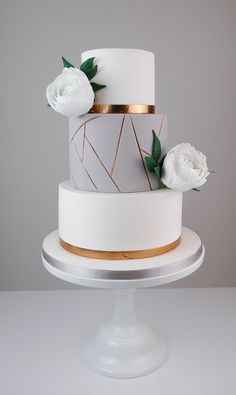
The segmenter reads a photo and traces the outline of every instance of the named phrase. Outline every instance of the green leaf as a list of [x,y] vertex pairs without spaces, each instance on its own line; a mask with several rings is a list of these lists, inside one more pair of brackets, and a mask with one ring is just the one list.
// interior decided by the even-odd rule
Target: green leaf
[[200,189],[194,188],[191,189],[198,192],[200,192]]
[[51,107],[49,103],[48,102],[47,107]]
[[159,165],[155,167],[154,170],[156,175],[161,188],[165,187],[164,186],[164,185],[161,179],[161,166]]
[[160,165],[159,165],[155,167],[154,170],[156,175],[158,179],[159,182],[161,179],[161,170]]
[[106,87],[106,85],[102,85],[94,82],[92,82],[90,83],[95,94],[96,91],[97,93],[97,91],[102,89]]
[[143,159],[145,159],[146,164],[149,171],[154,172],[156,171],[154,169],[156,166],[157,165],[155,160],[154,159],[154,158],[147,156]]
[[73,67],[74,69],[74,66],[62,56],[62,59],[64,67],[67,68]]
[[95,67],[90,70],[86,71],[85,73],[88,79],[91,80],[96,75],[98,68],[97,64]]
[[154,130],[152,130],[153,136],[153,158],[156,160],[157,164],[159,160],[161,155],[161,146],[160,141],[156,134]]
[[93,69],[93,64],[95,57],[91,57],[93,58],[90,58],[83,62],[80,66],[80,70],[82,70],[86,75],[86,72],[91,71],[89,70]]
[[161,169],[162,169],[166,155],[161,159],[161,161],[159,163]]

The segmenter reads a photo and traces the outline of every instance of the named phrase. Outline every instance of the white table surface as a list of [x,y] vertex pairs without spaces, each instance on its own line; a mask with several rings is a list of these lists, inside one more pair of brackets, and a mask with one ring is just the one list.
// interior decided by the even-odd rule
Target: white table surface
[[81,350],[85,341],[104,321],[109,319],[112,308],[111,291],[102,290],[52,291],[14,292],[0,292],[0,310],[1,314],[0,335],[1,348],[0,369],[0,395],[7,395],[117,395],[137,395],[141,394],[156,395],[236,395],[236,288],[219,288],[217,289],[160,289],[138,290],[135,296],[135,303],[138,316],[145,319],[154,329],[158,327],[168,343],[169,355],[165,364],[157,371],[147,376],[136,379],[122,380],[108,378],[97,374],[86,367],[81,359]]

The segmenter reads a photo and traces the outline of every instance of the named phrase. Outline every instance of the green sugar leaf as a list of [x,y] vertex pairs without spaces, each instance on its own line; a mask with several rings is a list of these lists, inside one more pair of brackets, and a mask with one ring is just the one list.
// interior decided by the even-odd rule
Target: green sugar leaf
[[47,107],[51,107],[49,103],[48,102]]
[[64,67],[67,68],[73,67],[74,69],[74,66],[62,56],[62,59]]
[[196,188],[192,188],[192,190],[199,192],[200,192],[200,189]]
[[159,182],[161,182],[161,170],[160,165],[159,165],[155,167],[154,170]]
[[90,58],[83,62],[80,66],[80,70],[83,71],[86,75],[86,72],[91,71],[89,70],[93,69],[93,64],[95,57],[91,57],[93,58]]
[[161,161],[159,163],[160,168],[162,169],[166,155],[161,159]]
[[97,91],[102,89],[106,87],[106,85],[99,84],[94,82],[92,82],[90,83],[95,94],[96,91],[97,93]]
[[85,73],[88,79],[91,80],[96,75],[98,68],[97,64],[96,66],[91,69],[92,70],[87,70]]
[[148,170],[151,172],[155,172],[154,168],[156,167],[156,162],[154,158],[146,156],[145,159],[144,157]]
[[159,160],[161,155],[161,146],[160,141],[156,134],[154,130],[152,130],[153,136],[153,158],[156,160],[157,164]]

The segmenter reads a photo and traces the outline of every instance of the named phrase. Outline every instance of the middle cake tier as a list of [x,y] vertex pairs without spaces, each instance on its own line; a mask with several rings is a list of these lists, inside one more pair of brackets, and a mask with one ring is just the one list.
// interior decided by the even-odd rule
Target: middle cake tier
[[80,117],[70,117],[69,122],[70,166],[70,179],[73,187],[82,191],[122,193],[125,192],[138,192],[151,191],[159,188],[158,182],[155,174],[149,172],[146,167],[144,157],[152,155],[153,141],[153,135],[152,130],[154,130],[160,141],[162,150],[161,158],[165,155],[167,144],[167,116],[164,114],[112,114],[90,113]]

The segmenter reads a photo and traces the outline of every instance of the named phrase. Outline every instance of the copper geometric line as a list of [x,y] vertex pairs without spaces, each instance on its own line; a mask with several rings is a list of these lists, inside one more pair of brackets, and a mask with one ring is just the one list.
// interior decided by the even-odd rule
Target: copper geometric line
[[94,153],[98,159],[104,169],[111,180],[118,190],[120,193],[121,191],[120,189],[114,180],[109,173],[101,159],[93,146],[89,140],[87,136],[85,136],[85,138],[88,143],[92,149]]
[[149,155],[147,156],[151,156],[153,155],[149,153],[143,149],[141,149],[141,152],[144,154]]
[[90,175],[84,165],[83,167],[87,175],[94,186],[97,191],[98,189],[96,185],[92,179]]
[[94,117],[89,119],[81,124],[78,129],[77,129],[72,137],[70,142],[72,142],[75,136],[82,127],[89,122],[93,120],[102,116],[103,115],[98,115]]
[[75,146],[76,151],[81,163],[82,163],[82,158],[80,156],[79,152],[75,143],[73,139],[74,148]]
[[112,167],[110,174],[112,176],[115,166],[118,153],[120,145],[121,137],[123,129],[125,118],[125,114],[124,114],[121,125],[119,135],[117,144],[116,148],[115,155]]
[[133,130],[135,137],[139,152],[143,165],[144,170],[146,174],[150,189],[151,191],[152,189],[152,188],[149,177],[147,171],[144,161],[140,146],[137,136],[137,135],[134,125],[133,120],[131,115],[130,118]]
[[82,163],[82,159],[79,152],[77,147],[73,139],[73,143],[78,156],[81,163]]
[[162,120],[160,127],[160,129],[158,134],[158,138],[160,138],[160,136],[162,129],[163,124],[165,116],[166,115],[163,115]]
[[[92,179],[92,178],[89,173],[85,166],[84,165],[81,158],[76,145],[74,141],[73,142],[74,146],[76,150],[77,154],[82,166],[90,180],[96,189],[97,191],[98,189],[96,185]],[[76,182],[75,185],[77,185]]]
[[84,158],[85,143],[86,129],[86,124],[85,122],[84,127],[83,141],[82,154],[82,162]]

